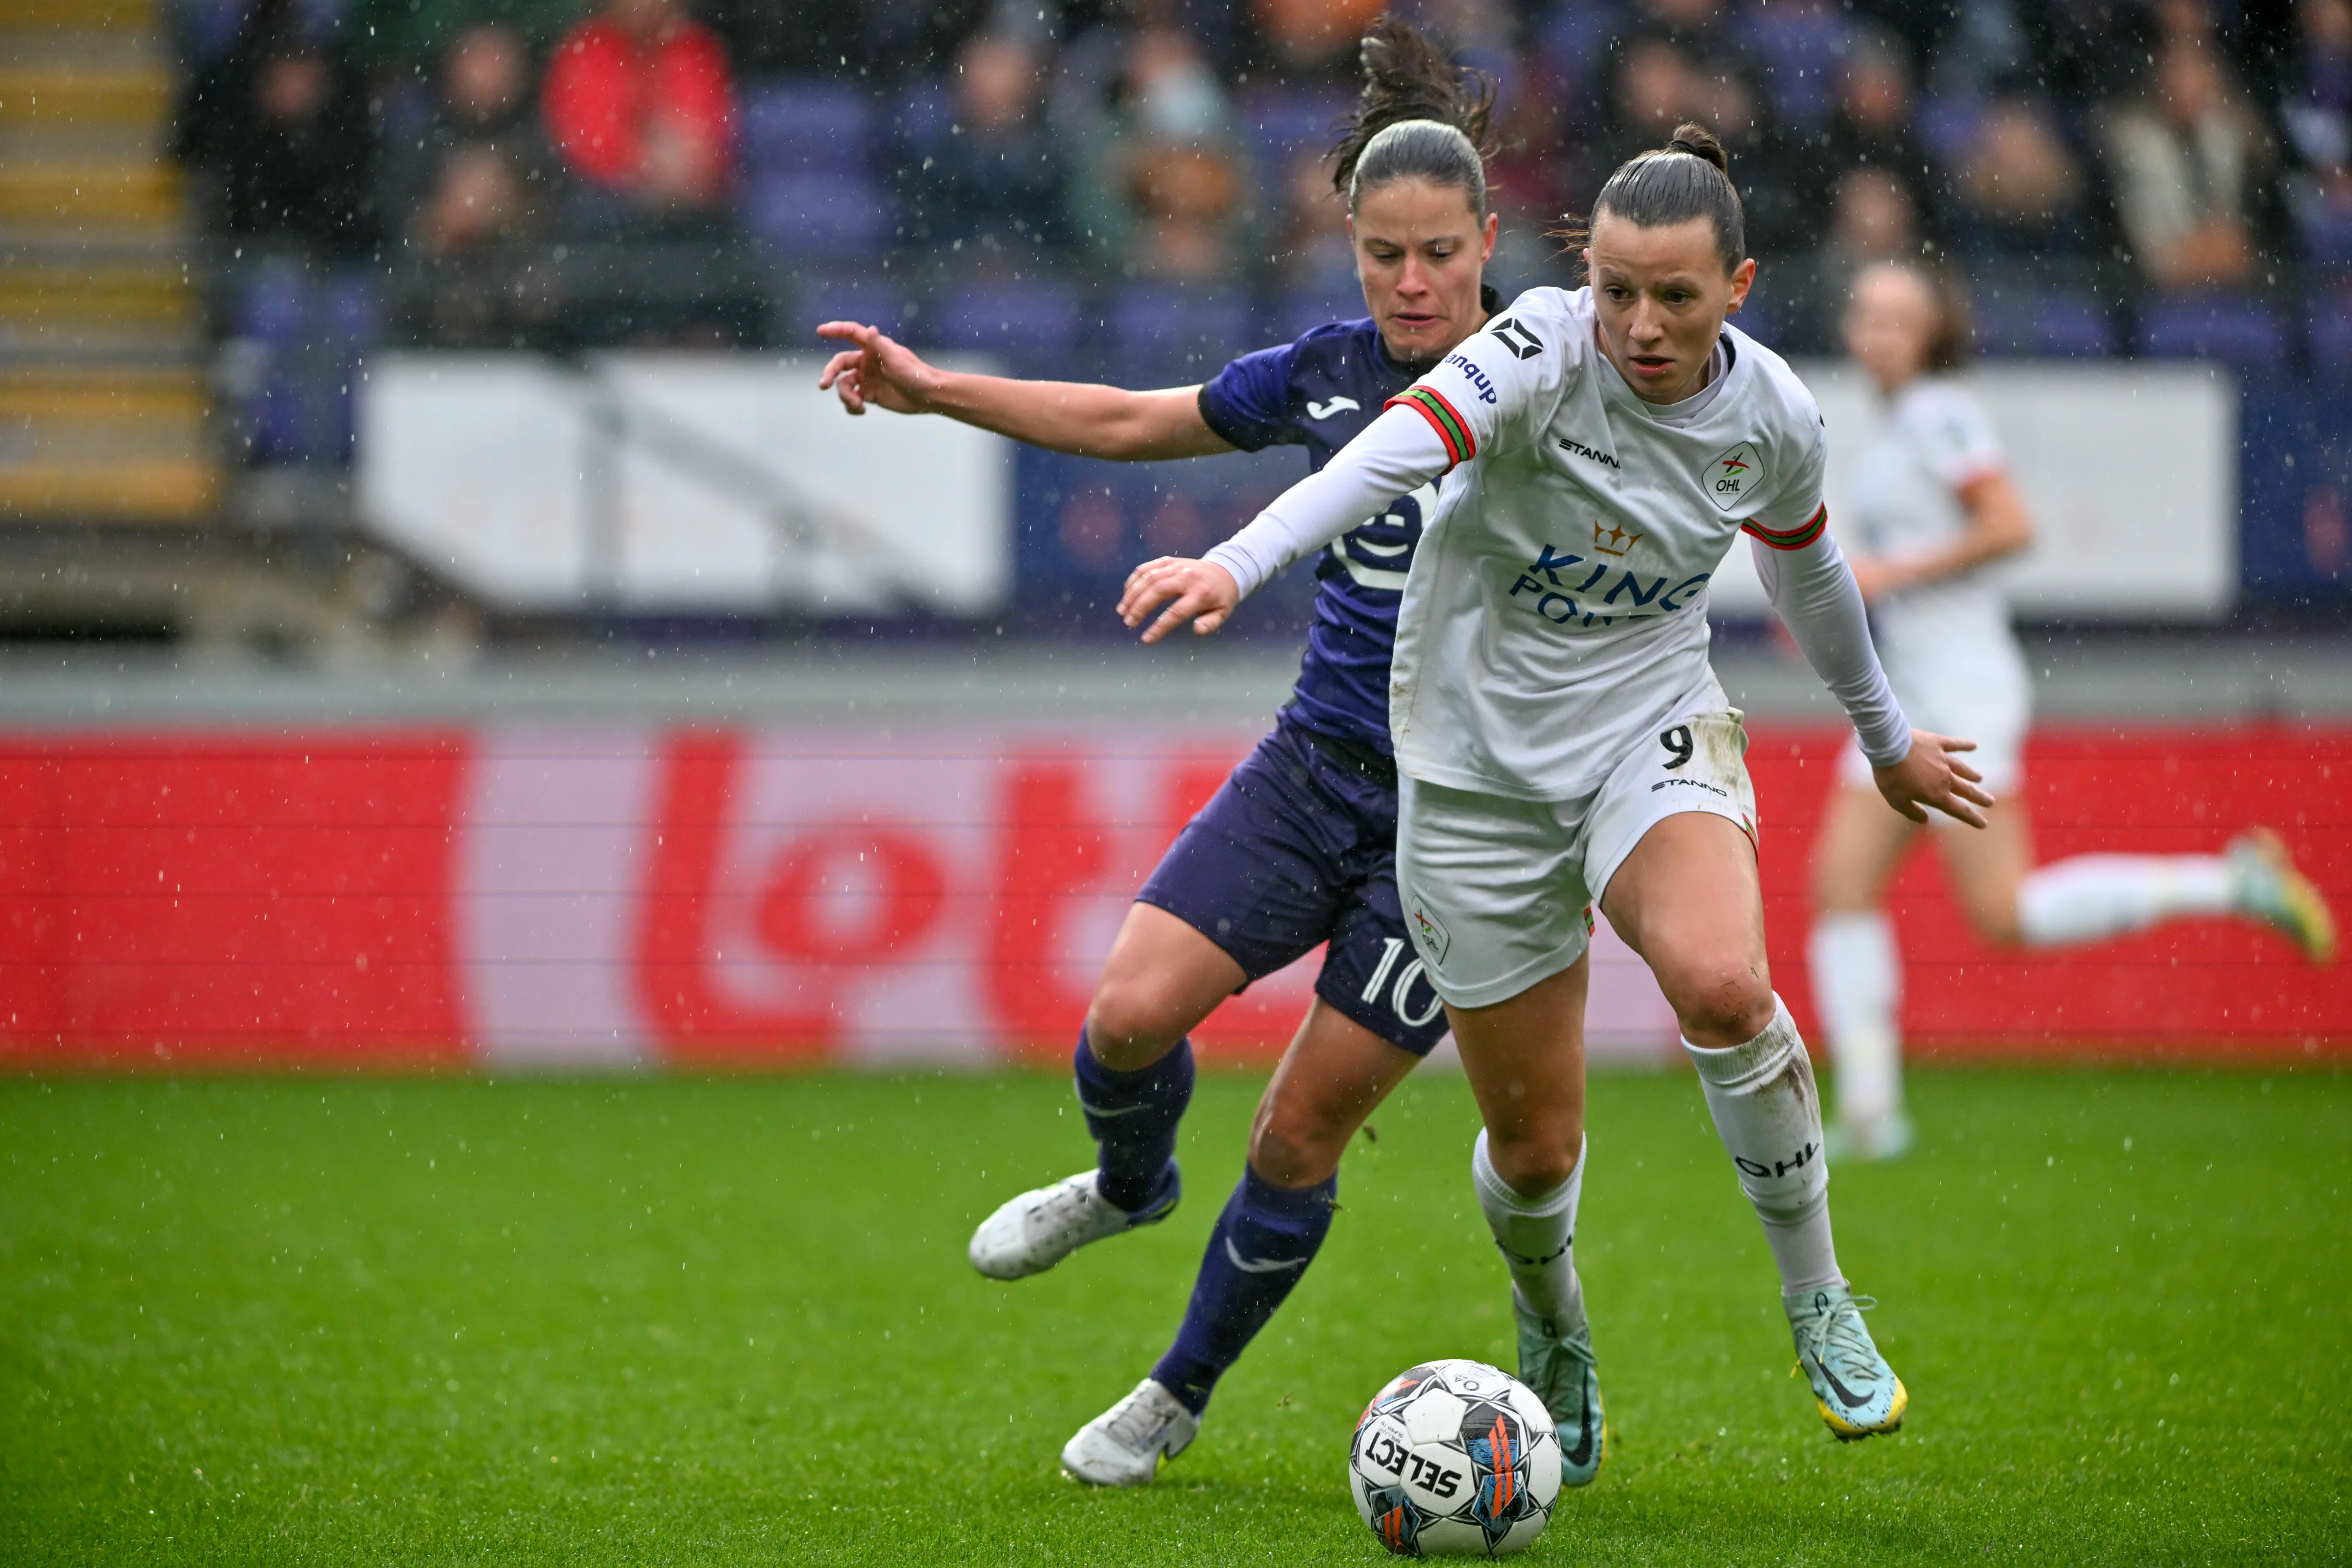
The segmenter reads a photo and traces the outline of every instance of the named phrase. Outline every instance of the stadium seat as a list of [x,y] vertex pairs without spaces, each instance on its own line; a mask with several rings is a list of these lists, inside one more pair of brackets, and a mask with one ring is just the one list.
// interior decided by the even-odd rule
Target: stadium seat
[[1767,347],[1777,347],[1781,341],[1783,324],[1780,313],[1772,301],[1751,292],[1731,321],[1747,335]]
[[2244,377],[2275,377],[2289,369],[2287,339],[2273,310],[2260,300],[2236,296],[2171,296],[2153,298],[2142,310],[2137,342],[2140,353],[2152,357],[2204,359],[2229,365]]
[[354,391],[358,361],[383,340],[381,285],[363,271],[343,271],[319,277],[291,259],[271,259],[257,265],[238,285],[231,313],[235,331],[256,350],[247,390],[231,400],[234,423],[253,464],[342,467],[351,461],[354,439]]
[[1339,122],[1352,106],[1349,95],[1316,89],[1265,88],[1244,95],[1238,113],[1251,151],[1261,172],[1271,178],[1301,154],[1321,154],[1338,139]]
[[2015,290],[1979,296],[1971,310],[1974,346],[1979,353],[1990,357],[2102,357],[2115,353],[2115,330],[2111,315],[2095,294],[2077,290]]
[[793,281],[789,320],[784,324],[786,344],[799,350],[816,347],[808,336],[818,323],[833,320],[855,321],[878,326],[895,337],[906,338],[915,331],[920,321],[919,302],[912,289],[901,280],[871,268],[850,272],[819,272],[796,275]]
[[2352,294],[2339,293],[2331,297],[2314,298],[2309,310],[2310,350],[2313,370],[2319,375],[2338,381],[2352,380]]
[[1206,372],[1240,353],[1259,346],[1247,299],[1236,293],[1163,285],[1131,285],[1118,291],[1110,300],[1107,317],[1108,344],[1118,363],[1146,373]]
[[2294,203],[2298,247],[2305,264],[2326,268],[2352,267],[2352,204],[2314,198]]
[[1923,145],[1938,165],[1948,170],[1958,166],[1975,142],[1983,111],[1982,104],[1972,98],[1925,98],[1917,106],[1914,125]]
[[1815,124],[1827,118],[1835,104],[1843,60],[1851,42],[1845,24],[1832,10],[1807,7],[1801,3],[1749,11],[1741,32],[1760,70],[1765,89],[1782,119],[1799,125]]
[[754,179],[770,173],[824,171],[854,173],[865,169],[875,117],[874,107],[865,91],[854,84],[814,79],[783,79],[747,86],[740,102],[740,146],[743,167]]
[[[1619,31],[1622,8],[1612,0],[1559,0],[1535,26],[1536,48],[1560,75],[1566,87],[1580,89],[1591,82]],[[1594,118],[1590,112],[1577,115],[1581,121]]]
[[750,183],[742,212],[746,228],[754,238],[783,255],[833,258],[868,254],[885,247],[891,236],[892,222],[886,193],[872,176],[859,169],[808,172],[772,171],[755,175]]
[[1013,279],[969,285],[948,295],[918,330],[921,340],[930,345],[948,349],[985,351],[1008,355],[1023,369],[1043,369],[1076,350],[1080,337],[1081,302],[1076,291],[1065,283],[1048,279]]
[[299,347],[308,330],[311,284],[300,262],[272,259],[257,266],[239,283],[232,315],[236,335],[276,348]]

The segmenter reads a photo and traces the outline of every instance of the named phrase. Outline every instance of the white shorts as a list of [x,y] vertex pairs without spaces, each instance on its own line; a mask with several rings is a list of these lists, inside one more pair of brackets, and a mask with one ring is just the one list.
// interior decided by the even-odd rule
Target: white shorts
[[[1941,661],[1937,668],[1916,671],[1889,666],[1889,683],[1913,726],[1938,734],[1976,741],[1979,748],[1963,758],[1982,774],[1985,786],[1999,801],[2016,792],[2022,780],[2022,748],[2032,721],[2031,676],[2012,642],[1997,648],[1978,651],[1975,657]],[[1851,736],[1839,763],[1841,782],[1867,788],[1874,785],[1872,768]],[[1931,810],[1929,820],[1938,826],[1951,826],[1958,820]]]
[[1680,812],[1706,812],[1730,819],[1754,838],[1757,810],[1743,759],[1747,740],[1738,710],[1706,712],[1677,721],[1622,760],[1598,791],[1567,802],[1530,802],[1401,778],[1396,867],[1406,924],[1434,991],[1454,1006],[1482,1007],[1507,1000],[1574,963],[1589,945],[1592,908],[1618,868],[1653,825]]

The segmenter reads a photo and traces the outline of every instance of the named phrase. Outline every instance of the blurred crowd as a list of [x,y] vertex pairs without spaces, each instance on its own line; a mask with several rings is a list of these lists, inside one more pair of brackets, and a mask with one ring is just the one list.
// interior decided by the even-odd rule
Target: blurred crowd
[[[176,150],[205,192],[206,222],[238,251],[371,270],[391,289],[394,334],[429,342],[774,341],[833,305],[911,312],[943,290],[994,292],[1000,326],[1058,342],[1052,302],[1137,283],[1336,310],[1353,286],[1340,210],[1319,160],[1354,90],[1356,42],[1379,0],[178,0],[186,75]],[[1790,350],[1824,348],[1845,277],[1878,257],[1945,257],[1971,282],[1986,327],[2016,352],[2111,353],[2175,309],[2210,335],[2242,303],[2299,360],[2303,321],[2352,268],[2352,0],[1420,0],[1402,11],[1499,87],[1495,186],[1507,235],[1498,281],[1561,280],[1542,232],[1584,204],[1614,163],[1696,118],[1723,135],[1749,206],[1751,247],[1767,260],[1758,331]],[[577,258],[654,258],[621,284],[583,284]],[[583,318],[577,302],[598,288],[626,307]],[[734,296],[793,300],[782,316]]]

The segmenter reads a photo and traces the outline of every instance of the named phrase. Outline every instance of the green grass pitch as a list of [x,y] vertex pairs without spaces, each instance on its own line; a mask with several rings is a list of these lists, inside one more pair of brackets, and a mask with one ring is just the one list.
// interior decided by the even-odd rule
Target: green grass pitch
[[[1093,1494],[1057,1475],[1058,1445],[1145,1373],[1175,1326],[1206,1229],[1234,1175],[1257,1077],[1204,1073],[1182,1149],[1192,1194],[1174,1220],[1012,1287],[978,1279],[961,1257],[969,1228],[997,1199],[1083,1163],[1082,1131],[1058,1078],[1013,1074],[749,1079],[17,1080],[0,1082],[0,1562],[45,1563],[1373,1563],[1381,1557],[1344,1494],[1344,1450],[1360,1403],[1392,1373],[1433,1355],[1511,1359],[1505,1282],[1467,1194],[1473,1110],[1458,1077],[1410,1083],[1349,1157],[1332,1241],[1284,1313],[1225,1382],[1197,1445],[1144,1492]],[[1927,1072],[1914,1085],[1923,1146],[1901,1165],[1839,1170],[1832,1186],[1843,1264],[1882,1303],[1873,1326],[1914,1394],[1903,1434],[1844,1447],[1829,1438],[1792,1367],[1764,1247],[1687,1074],[1596,1077],[1580,1243],[1613,1436],[1599,1483],[1567,1495],[1530,1562],[1632,1564],[2336,1561],[2347,1549],[2352,1361],[2352,1079],[2335,1074]]]

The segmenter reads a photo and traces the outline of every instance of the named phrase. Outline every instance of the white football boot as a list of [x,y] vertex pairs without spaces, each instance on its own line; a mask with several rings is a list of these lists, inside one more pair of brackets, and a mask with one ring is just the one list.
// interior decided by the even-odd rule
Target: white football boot
[[976,1270],[992,1279],[1013,1280],[1048,1270],[1081,1247],[1167,1218],[1181,1199],[1181,1178],[1171,1160],[1162,1194],[1144,1209],[1129,1214],[1099,1194],[1097,1170],[1089,1169],[1052,1184],[1023,1194],[1002,1205],[974,1230],[967,1255]]
[[1173,1458],[1191,1444],[1199,1430],[1199,1420],[1160,1384],[1147,1377],[1135,1390],[1076,1433],[1062,1451],[1062,1468],[1076,1479],[1097,1486],[1139,1486],[1150,1483],[1163,1459]]

